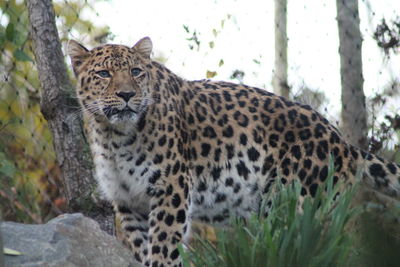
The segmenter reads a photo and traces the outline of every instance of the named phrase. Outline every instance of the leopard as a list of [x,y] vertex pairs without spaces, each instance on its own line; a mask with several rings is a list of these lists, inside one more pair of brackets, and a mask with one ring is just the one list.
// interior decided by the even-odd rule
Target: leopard
[[262,89],[241,84],[207,79],[199,80],[186,80],[152,58],[153,45],[150,37],[143,37],[132,47],[115,44],[104,44],[89,50],[75,40],[69,40],[68,52],[76,79],[76,94],[82,110],[90,148],[92,153],[98,185],[107,200],[112,203],[123,232],[123,242],[133,251],[133,258],[147,266],[157,267],[168,266],[183,266],[178,247],[186,242],[194,222],[220,226],[229,224],[233,217],[248,219],[252,214],[264,212],[261,202],[276,182],[286,185],[298,180],[302,186],[299,198],[314,196],[319,188],[326,184],[330,164],[334,162],[333,183],[340,181],[350,185],[355,183],[360,172],[362,184],[398,200],[400,193],[400,166],[377,155],[369,153],[346,141],[337,128],[318,112],[308,105],[296,102]]

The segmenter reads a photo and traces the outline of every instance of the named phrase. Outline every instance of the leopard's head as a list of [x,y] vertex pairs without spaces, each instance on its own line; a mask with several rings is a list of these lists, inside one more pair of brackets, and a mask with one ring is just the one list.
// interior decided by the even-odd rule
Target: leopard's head
[[103,121],[107,121],[112,124],[127,123],[136,123],[146,111],[153,102],[152,97],[151,79],[150,75],[149,66],[151,62],[150,57],[152,46],[151,40],[147,37],[142,39],[131,48],[120,45],[105,45],[89,50],[75,41],[69,41],[68,48],[68,52],[71,59],[73,69],[78,82],[77,87],[77,95],[82,106],[87,115]]

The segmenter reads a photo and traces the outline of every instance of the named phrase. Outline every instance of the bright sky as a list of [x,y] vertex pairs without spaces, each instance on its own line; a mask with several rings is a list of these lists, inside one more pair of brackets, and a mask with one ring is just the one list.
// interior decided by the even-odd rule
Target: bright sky
[[[139,1],[112,0],[97,4],[96,9],[99,15],[95,19],[99,25],[108,25],[115,36],[114,43],[132,45],[143,36],[149,36],[153,40],[154,56],[166,58],[166,66],[176,73],[187,79],[205,79],[207,70],[215,71],[219,74],[213,79],[228,80],[234,69],[242,70],[246,73],[243,83],[272,90],[271,84],[273,72],[274,56],[274,1],[256,0],[201,0],[181,1],[177,0],[161,1],[151,0]],[[310,87],[324,92],[329,99],[327,114],[336,117],[340,109],[340,81],[338,48],[339,44],[336,17],[336,1],[328,0],[316,0],[312,1],[288,0],[288,39],[289,83],[295,89],[304,84]],[[392,57],[389,61],[383,59],[382,54],[372,38],[373,29],[384,16],[388,22],[396,17],[395,10],[400,11],[400,0],[359,1],[362,34],[364,39],[363,46],[364,90],[367,96],[371,96],[386,84],[393,75],[400,75],[400,56]],[[196,29],[200,42],[200,49],[189,50],[190,42],[185,39],[191,36],[185,32],[183,25],[187,25],[192,33]],[[214,48],[210,49],[209,42],[214,42]],[[221,59],[225,62],[221,67],[218,66]],[[216,37],[213,33],[214,28],[218,33]],[[366,6],[371,1],[370,8]],[[373,10],[373,15],[367,10]]]

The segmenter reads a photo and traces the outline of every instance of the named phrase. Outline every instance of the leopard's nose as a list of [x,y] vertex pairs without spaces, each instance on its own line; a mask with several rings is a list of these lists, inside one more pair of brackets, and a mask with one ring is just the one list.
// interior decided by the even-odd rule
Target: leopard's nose
[[136,93],[134,91],[126,92],[120,91],[122,92],[117,92],[116,95],[121,98],[125,100],[125,102],[127,102],[131,99],[130,98],[134,97]]

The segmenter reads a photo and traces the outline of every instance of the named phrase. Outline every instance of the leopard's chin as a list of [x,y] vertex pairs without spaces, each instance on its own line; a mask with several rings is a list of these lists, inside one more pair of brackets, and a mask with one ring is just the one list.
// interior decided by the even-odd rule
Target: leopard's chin
[[125,108],[121,110],[117,109],[112,109],[107,112],[105,112],[108,119],[112,124],[121,123],[127,123],[131,122],[132,123],[136,122],[139,116],[137,112],[128,107],[125,107]]

